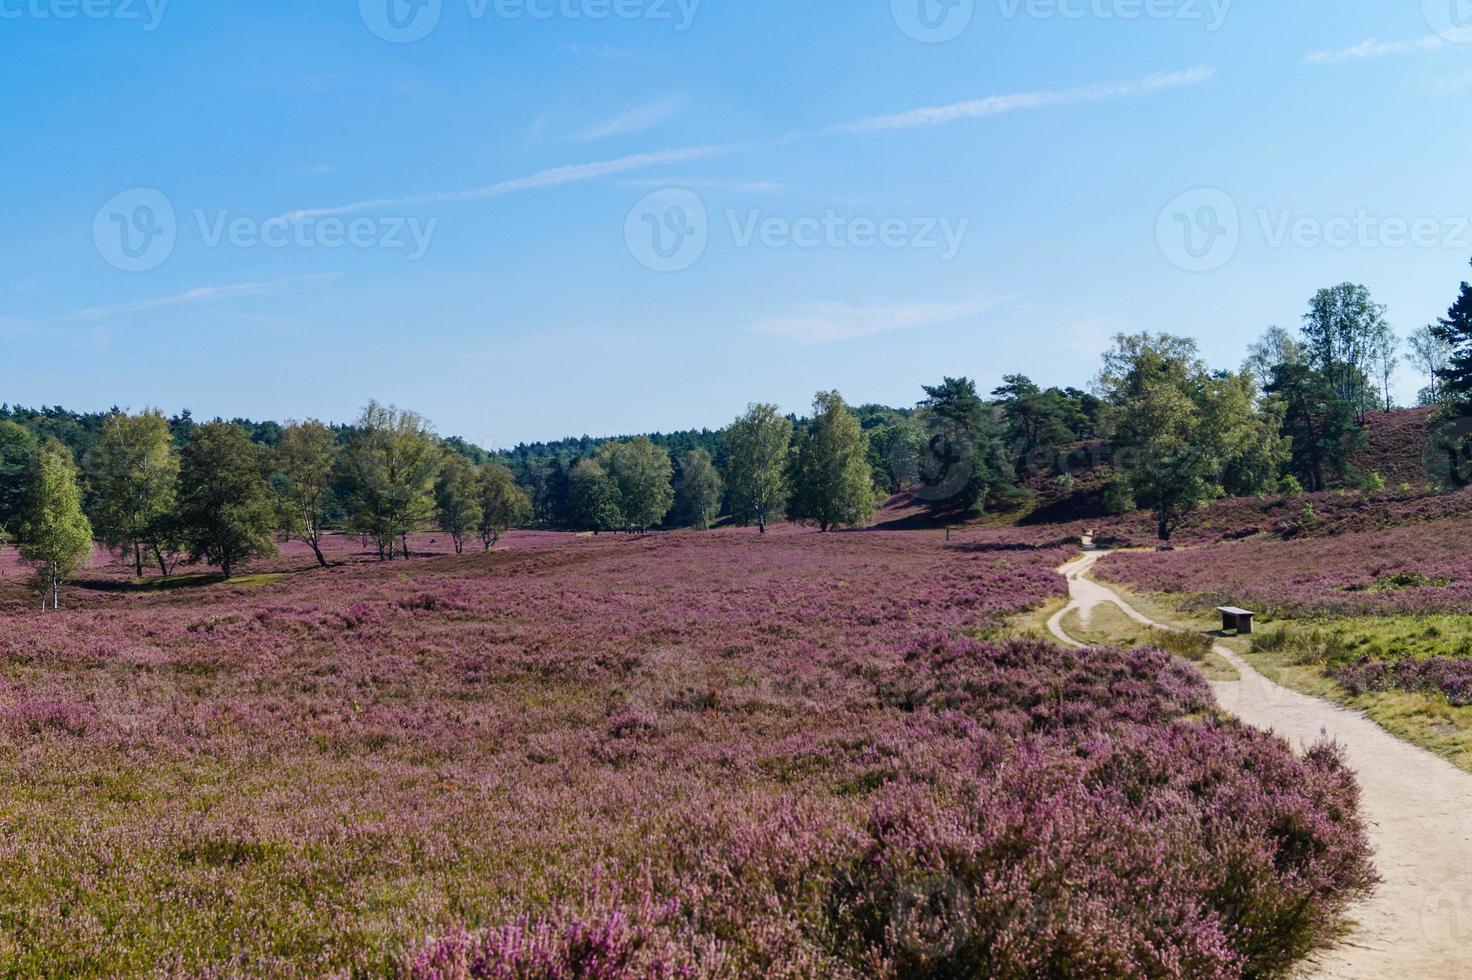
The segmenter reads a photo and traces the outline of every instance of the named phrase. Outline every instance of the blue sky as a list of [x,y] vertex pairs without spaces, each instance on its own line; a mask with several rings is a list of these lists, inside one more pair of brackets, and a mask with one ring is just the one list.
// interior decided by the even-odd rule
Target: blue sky
[[1367,284],[1403,334],[1446,311],[1472,257],[1472,5],[1466,0],[1303,0],[1287,5],[1218,0],[464,0],[208,3],[191,0],[0,0],[0,269],[0,402],[191,409],[199,416],[350,419],[370,396],[421,411],[446,432],[497,448],[532,439],[723,424],[754,399],[802,412],[816,389],[838,387],[853,402],[913,403],[941,375],[967,374],[987,388],[1017,370],[1045,383],[1085,384],[1111,333],[1150,329],[1195,335],[1214,365],[1236,366],[1247,343],[1272,323],[1295,326],[1314,289],[1349,279]]

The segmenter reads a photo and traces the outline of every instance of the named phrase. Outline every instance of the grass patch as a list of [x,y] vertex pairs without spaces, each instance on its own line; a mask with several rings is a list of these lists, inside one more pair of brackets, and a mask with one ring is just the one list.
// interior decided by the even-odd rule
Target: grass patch
[[1238,674],[1227,661],[1212,651],[1212,639],[1201,633],[1178,631],[1146,626],[1135,621],[1114,604],[1106,603],[1095,607],[1086,624],[1078,611],[1071,612],[1063,621],[1064,631],[1077,640],[1091,646],[1153,647],[1179,656],[1193,663],[1211,680],[1238,680]]
[[[1330,674],[1365,657],[1390,662],[1406,659],[1424,660],[1436,657],[1472,658],[1472,616],[1426,615],[1268,620],[1267,626],[1251,637],[1227,637],[1216,641],[1234,650],[1263,676],[1290,689],[1358,710],[1392,734],[1447,759],[1460,768],[1472,772],[1472,707],[1455,707],[1443,696],[1407,691],[1369,692],[1356,696]],[[1127,600],[1145,615],[1163,622],[1200,624],[1207,620],[1192,596],[1127,596]]]
[[1067,605],[1068,599],[1056,598],[1047,601],[1031,610],[1008,617],[1000,626],[979,630],[972,634],[982,641],[993,641],[1014,638],[1034,639],[1055,642],[1047,627],[1048,621]]

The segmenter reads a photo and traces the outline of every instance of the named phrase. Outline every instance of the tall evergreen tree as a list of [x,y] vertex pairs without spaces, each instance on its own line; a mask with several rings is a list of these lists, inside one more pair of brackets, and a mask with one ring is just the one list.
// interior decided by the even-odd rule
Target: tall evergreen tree
[[962,378],[945,378],[940,386],[925,386],[926,399],[920,404],[920,417],[928,435],[928,446],[921,462],[921,484],[916,493],[935,510],[967,512],[985,508],[988,496],[994,491],[1012,483],[1015,475],[994,411],[979,397],[973,380]]
[[1448,411],[1453,415],[1463,417],[1472,416],[1472,284],[1464,281],[1461,285],[1459,296],[1446,315],[1433,326],[1434,337],[1449,348],[1448,362],[1437,371],[1441,390],[1448,403]]
[[15,523],[21,509],[25,491],[25,479],[27,467],[38,446],[36,438],[28,429],[9,419],[0,419],[0,547],[4,544],[7,534],[15,532]]
[[52,610],[59,609],[59,586],[91,557],[92,527],[82,511],[78,473],[71,452],[57,440],[49,439],[32,457],[27,467],[18,523],[21,558],[35,568],[35,583],[44,611],[49,597]]
[[1347,472],[1349,455],[1365,442],[1363,432],[1355,423],[1355,412],[1324,375],[1306,363],[1285,363],[1276,367],[1267,389],[1270,398],[1282,407],[1282,433],[1291,440],[1290,471],[1306,489],[1316,492],[1324,490],[1331,478],[1343,478]]
[[219,568],[226,579],[231,578],[241,565],[255,558],[277,553],[272,536],[275,513],[265,475],[266,461],[263,448],[251,442],[244,430],[230,423],[217,421],[194,427],[191,443],[181,453],[178,504],[179,535],[192,561],[203,561]]

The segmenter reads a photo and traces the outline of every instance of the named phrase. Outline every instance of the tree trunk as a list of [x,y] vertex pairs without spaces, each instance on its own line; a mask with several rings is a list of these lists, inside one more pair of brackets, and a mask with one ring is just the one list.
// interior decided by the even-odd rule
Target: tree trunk
[[227,558],[222,559],[221,567],[223,576],[227,581],[232,577],[233,567],[232,561],[227,557]]
[[135,569],[136,577],[141,579],[143,576],[143,565],[141,545],[136,539],[134,543],[135,555]]
[[309,543],[321,568],[325,568],[329,567],[320,546],[320,535],[312,535],[309,539]]
[[52,580],[52,608],[54,612],[59,609],[59,577],[53,571]]
[[155,544],[152,548],[154,556],[160,570],[161,576],[167,578],[169,574],[169,570],[164,558],[159,547]]

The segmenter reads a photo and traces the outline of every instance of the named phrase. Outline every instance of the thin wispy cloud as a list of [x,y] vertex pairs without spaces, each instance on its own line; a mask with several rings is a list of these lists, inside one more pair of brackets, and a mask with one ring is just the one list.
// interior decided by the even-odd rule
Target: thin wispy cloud
[[482,187],[453,192],[439,192],[360,201],[334,207],[300,210],[280,216],[282,220],[295,221],[379,210],[459,203],[487,199],[518,192],[562,186],[658,166],[683,164],[739,152],[743,145],[706,145],[632,155],[610,160],[556,167],[524,177],[506,180]]
[[788,313],[768,318],[756,324],[756,330],[762,333],[787,339],[809,346],[850,340],[899,330],[952,323],[979,315],[1000,306],[1002,301],[994,299],[971,298],[952,302],[923,301],[897,304],[861,305],[838,302],[824,302],[801,306]]
[[1369,60],[1398,55],[1436,50],[1446,46],[1451,42],[1439,35],[1431,35],[1413,40],[1386,42],[1375,39],[1369,39],[1359,44],[1341,49],[1313,51],[1304,57],[1304,64],[1335,64],[1361,60]]
[[[278,216],[277,220],[298,221],[366,212],[472,202],[519,192],[551,188],[644,170],[731,155],[759,145],[778,145],[791,139],[902,130],[1056,106],[1145,96],[1158,91],[1203,83],[1215,77],[1215,69],[1199,66],[1188,70],[1154,74],[1132,82],[1096,84],[1077,88],[995,96],[943,106],[923,108],[833,126],[815,133],[799,133],[761,143],[711,144],[636,154],[602,161],[565,165],[480,187],[456,191],[431,192],[363,200],[337,206],[301,209]],[[632,121],[626,118],[620,124],[626,128]]]
[[780,182],[760,180],[754,181],[727,180],[712,178],[691,178],[670,177],[666,178],[633,178],[620,181],[620,185],[633,189],[647,189],[654,190],[676,187],[699,191],[728,192],[742,194],[771,194],[790,193],[794,188]]
[[1160,91],[1205,83],[1215,76],[1215,70],[1203,65],[1183,71],[1155,74],[1139,80],[1119,83],[1105,83],[1060,90],[1049,90],[993,96],[939,106],[919,108],[894,114],[873,117],[830,127],[821,131],[819,135],[850,135],[933,126],[1024,111],[1083,103],[1139,97]]
[[573,139],[578,142],[588,142],[645,131],[659,126],[673,118],[686,106],[686,100],[678,97],[668,97],[625,111],[576,135]]
[[200,287],[178,294],[110,306],[90,307],[56,318],[64,322],[92,321],[110,317],[193,305],[198,304],[266,295],[309,284],[338,280],[343,276],[339,273],[326,273],[268,281],[251,281],[219,286]]

